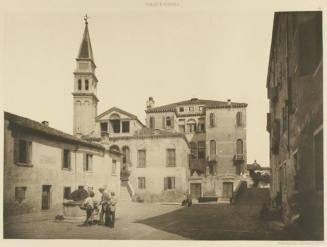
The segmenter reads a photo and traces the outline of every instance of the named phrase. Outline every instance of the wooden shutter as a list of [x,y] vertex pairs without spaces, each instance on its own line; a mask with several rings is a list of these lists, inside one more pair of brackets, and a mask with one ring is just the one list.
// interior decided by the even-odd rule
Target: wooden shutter
[[164,180],[164,190],[167,190],[168,186],[168,177],[165,177]]
[[162,120],[162,128],[165,129],[165,117],[163,115]]
[[174,116],[172,116],[171,119],[171,127],[173,130],[174,126]]
[[83,169],[85,172],[86,168],[86,160],[87,158],[86,153],[83,153]]
[[27,141],[27,163],[32,163],[32,143],[31,141]]
[[171,186],[172,184],[171,189],[175,189],[175,177],[171,177]]
[[71,152],[69,149],[68,154],[68,168],[71,169]]
[[[88,156],[89,160],[88,165],[89,167],[88,168],[91,172],[93,169],[93,155],[90,155]],[[116,171],[116,168],[115,169]]]
[[18,163],[19,161],[19,140],[18,138],[14,138],[14,163]]

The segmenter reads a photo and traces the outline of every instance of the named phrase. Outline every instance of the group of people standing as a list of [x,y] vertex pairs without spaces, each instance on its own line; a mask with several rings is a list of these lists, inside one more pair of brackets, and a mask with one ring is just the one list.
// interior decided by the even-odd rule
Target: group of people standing
[[99,203],[94,199],[95,193],[92,191],[89,192],[89,196],[85,199],[81,208],[86,210],[86,219],[83,225],[90,225],[94,224],[95,220],[93,219],[98,215],[99,215],[99,219],[98,224],[107,226],[113,228],[115,224],[115,216],[117,200],[114,192],[110,192],[110,193],[103,188],[99,188],[99,192],[101,193],[101,199]]

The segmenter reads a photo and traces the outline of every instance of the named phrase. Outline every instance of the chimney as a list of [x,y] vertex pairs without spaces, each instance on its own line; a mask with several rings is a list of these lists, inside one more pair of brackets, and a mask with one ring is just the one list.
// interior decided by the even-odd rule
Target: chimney
[[149,109],[153,107],[154,107],[155,103],[154,99],[152,98],[154,97],[149,97],[149,98],[146,103],[147,110],[148,109]]
[[47,121],[43,121],[41,122],[42,124],[43,125],[48,127],[49,126],[49,122]]
[[227,102],[228,106],[231,106],[231,99],[227,99]]

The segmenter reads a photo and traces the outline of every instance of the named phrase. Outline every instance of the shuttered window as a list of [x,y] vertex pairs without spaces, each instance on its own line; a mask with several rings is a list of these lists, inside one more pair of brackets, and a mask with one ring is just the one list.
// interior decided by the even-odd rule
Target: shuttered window
[[146,150],[138,150],[138,167],[146,167]]
[[175,149],[167,149],[167,166],[171,167],[175,167],[176,165],[176,153]]
[[19,202],[20,203],[24,201],[26,197],[26,193],[27,187],[15,187],[15,201]]
[[146,187],[146,182],[145,177],[138,177],[138,188],[141,189],[145,189]]
[[242,113],[241,112],[237,112],[236,117],[236,126],[238,127],[242,127]]
[[198,159],[205,159],[205,142],[203,141],[199,141],[198,144]]
[[84,154],[83,165],[83,170],[86,171],[92,171],[92,165],[93,155],[89,154]]
[[62,163],[63,161],[62,168],[65,169],[70,169],[71,167],[71,154],[70,150],[64,149],[62,153]]
[[31,164],[32,160],[32,143],[33,142],[22,139],[15,139],[14,142],[14,162],[20,164]]
[[216,141],[215,140],[211,140],[210,143],[210,153],[211,155],[215,155],[216,153]]
[[170,190],[175,189],[175,177],[165,177],[164,180],[164,190]]

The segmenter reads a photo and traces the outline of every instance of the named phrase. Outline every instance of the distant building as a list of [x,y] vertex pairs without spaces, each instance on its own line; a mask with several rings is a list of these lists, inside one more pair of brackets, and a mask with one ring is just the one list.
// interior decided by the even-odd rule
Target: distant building
[[247,104],[243,103],[234,103],[229,100],[223,101],[204,100],[195,98],[188,100],[162,106],[154,107],[155,104],[153,98],[148,99],[146,113],[147,115],[146,120],[148,128],[157,129],[174,133],[181,133],[185,135],[190,147],[189,164],[190,173],[189,184],[189,191],[194,198],[205,196],[216,196],[222,198],[228,198],[233,196],[233,193],[242,179],[240,175],[244,172],[244,164],[246,164],[246,110]]
[[64,199],[68,199],[71,192],[79,188],[83,188],[88,191],[92,190],[97,191],[99,187],[105,187],[119,195],[120,191],[120,153],[113,150],[107,150],[102,145],[80,139],[71,135],[62,132],[48,126],[48,122],[41,123],[9,113],[5,112],[4,117],[4,123],[5,127],[4,136],[4,214],[6,215],[35,212],[43,210],[54,210],[58,212],[62,211]]
[[87,22],[77,60],[77,67],[75,71],[74,90],[74,134],[86,139],[99,141],[109,149],[114,149],[123,153],[122,168],[122,179],[131,196],[139,195],[152,200],[176,200],[177,197],[182,198],[183,193],[189,191],[194,198],[205,196],[212,196],[230,199],[239,185],[246,161],[246,110],[247,104],[228,101],[201,100],[196,98],[182,102],[156,107],[153,97],[148,98],[146,113],[146,127],[140,122],[136,116],[118,108],[114,107],[97,116],[97,104],[98,100],[96,95],[97,81]]
[[267,83],[268,95],[270,103],[270,110],[267,116],[267,129],[270,134],[270,163],[272,175],[271,193],[272,199],[281,196],[284,221],[288,222],[294,214],[300,213],[303,228],[315,238],[323,239],[323,116],[323,68],[322,45],[322,12],[280,12],[275,13],[270,54]]

